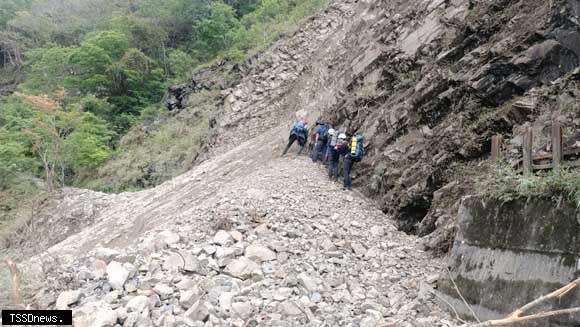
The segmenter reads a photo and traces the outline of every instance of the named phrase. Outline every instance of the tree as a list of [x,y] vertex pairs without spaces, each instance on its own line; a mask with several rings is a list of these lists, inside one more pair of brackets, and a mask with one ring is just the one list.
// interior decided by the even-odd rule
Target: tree
[[34,159],[29,156],[29,150],[24,142],[16,137],[17,134],[4,128],[0,128],[0,191],[4,190],[14,183],[14,179],[18,174],[29,171],[34,171],[36,167],[36,163]]
[[30,0],[2,0],[0,3],[0,28],[4,26],[15,16],[17,12],[27,10],[29,9],[32,1]]
[[174,48],[188,44],[191,40],[192,30],[195,24],[210,15],[211,0],[141,0],[139,14],[145,17],[157,19],[160,25],[164,27],[168,34],[168,46]]
[[129,49],[119,62],[111,66],[108,73],[112,82],[112,86],[110,91],[111,101],[115,102],[114,97],[123,97],[130,98],[130,106],[142,106],[149,103],[159,101],[163,94],[164,88],[162,71],[155,68],[155,63],[142,52],[138,49]]
[[100,32],[92,33],[88,35],[82,45],[95,46],[100,48],[104,50],[109,57],[113,60],[119,60],[125,53],[129,47],[129,41],[127,35],[116,31],[102,31]]
[[111,25],[112,29],[125,35],[129,38],[130,47],[139,49],[149,56],[154,58],[162,62],[165,60],[166,43],[168,38],[168,33],[160,23],[160,19],[158,18],[143,17],[132,14],[116,14],[111,21]]
[[64,87],[66,77],[70,74],[71,69],[70,60],[71,54],[74,53],[75,49],[55,45],[48,48],[38,48],[25,53],[26,60],[25,67],[27,74],[27,79],[20,86],[20,88],[31,94],[52,94]]
[[203,53],[202,58],[206,60],[214,57],[219,53],[229,48],[233,44],[232,32],[239,28],[240,24],[235,15],[235,9],[222,2],[218,1],[211,4],[211,13],[209,17],[204,19],[194,27],[194,47]]
[[86,34],[91,32],[105,29],[108,19],[112,16],[113,12],[126,9],[128,6],[127,0],[35,0],[32,21],[49,17],[52,24],[51,37],[50,41],[58,43],[64,46],[78,45],[83,39]]
[[93,44],[85,43],[80,46],[82,47],[77,48],[71,53],[69,63],[71,66],[72,75],[65,77],[65,86],[70,90],[76,90],[82,94],[91,94],[103,95],[107,94],[109,83],[106,74],[108,68],[112,62],[111,58],[107,52],[102,48]]
[[192,70],[196,66],[197,62],[187,53],[178,49],[176,49],[169,52],[168,58],[171,76],[177,78],[183,78],[187,76]]
[[32,45],[30,40],[17,33],[8,31],[0,31],[0,67],[13,67],[20,68],[23,62],[23,53]]
[[113,106],[104,99],[99,98],[91,94],[90,94],[81,98],[77,102],[72,105],[74,109],[73,110],[90,113],[105,120],[111,119],[114,112]]
[[22,134],[31,140],[31,150],[40,161],[42,165],[46,184],[49,191],[53,190],[57,187],[66,185],[68,181],[75,176],[89,172],[94,169],[110,156],[111,150],[108,144],[113,134],[108,128],[106,122],[92,114],[75,111],[66,111],[60,108],[50,109],[44,109],[38,108],[30,128],[23,130]]
[[94,170],[110,157],[111,151],[109,143],[113,133],[109,130],[105,121],[90,113],[80,114],[80,119],[72,132],[63,140],[62,149],[63,160],[69,169],[71,169],[75,176],[85,175]]

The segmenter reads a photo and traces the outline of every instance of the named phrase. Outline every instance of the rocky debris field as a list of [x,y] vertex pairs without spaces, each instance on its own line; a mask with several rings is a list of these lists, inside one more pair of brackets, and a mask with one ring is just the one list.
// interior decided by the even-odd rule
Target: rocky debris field
[[343,191],[340,184],[329,182],[321,166],[312,163],[305,157],[289,156],[266,162],[263,167],[235,180],[214,194],[213,201],[200,203],[192,215],[148,231],[130,245],[119,249],[99,247],[63,266],[47,277],[45,286],[35,297],[34,305],[41,309],[74,309],[74,326],[305,326],[459,326],[436,302],[431,290],[439,276],[442,262],[422,250],[417,238],[398,231],[392,221],[359,193]]

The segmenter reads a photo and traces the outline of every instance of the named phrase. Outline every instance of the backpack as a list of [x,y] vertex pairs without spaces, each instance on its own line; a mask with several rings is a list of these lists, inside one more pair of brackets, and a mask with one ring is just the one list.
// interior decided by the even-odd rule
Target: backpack
[[318,132],[319,136],[319,140],[323,143],[327,143],[328,139],[328,134],[329,126],[325,124],[324,125],[320,125]]
[[350,157],[355,161],[361,161],[364,155],[364,138],[361,134],[354,136],[353,137],[351,141],[351,150]]
[[299,121],[295,123],[292,129],[292,132],[293,134],[305,136],[307,133],[307,128],[304,122],[303,121]]
[[335,147],[338,142],[338,137],[340,133],[339,131],[335,131],[335,134],[331,137],[329,145],[331,147]]

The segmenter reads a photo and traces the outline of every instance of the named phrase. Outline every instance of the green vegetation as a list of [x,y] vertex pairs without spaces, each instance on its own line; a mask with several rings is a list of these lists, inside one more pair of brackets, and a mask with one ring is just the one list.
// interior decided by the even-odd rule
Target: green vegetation
[[237,62],[253,52],[266,47],[305,17],[326,4],[325,0],[1,0],[0,5],[0,94],[17,92],[10,96],[0,96],[0,231],[11,218],[14,210],[45,190],[49,191],[66,185],[87,186],[106,191],[133,190],[152,186],[190,169],[209,134],[210,122],[217,114],[215,110],[220,90],[211,90],[193,95],[189,100],[190,108],[178,113],[167,112],[159,105],[168,86],[186,80],[196,69],[221,59]]
[[580,209],[580,171],[564,169],[557,173],[551,171],[537,173],[531,176],[524,176],[518,173],[510,166],[506,163],[497,163],[491,167],[488,173],[480,177],[476,184],[477,190],[484,194],[500,199],[508,201],[520,197],[538,197],[551,198],[558,200],[563,196],[569,200],[574,201]]

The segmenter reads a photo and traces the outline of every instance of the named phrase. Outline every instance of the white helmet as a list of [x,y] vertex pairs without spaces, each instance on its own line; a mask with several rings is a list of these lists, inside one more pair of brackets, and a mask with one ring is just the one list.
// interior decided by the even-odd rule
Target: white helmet
[[335,134],[335,130],[331,128],[328,130],[328,134],[332,136]]
[[340,133],[342,134],[339,134],[338,138],[342,140],[346,140],[347,138],[346,134],[344,133]]

